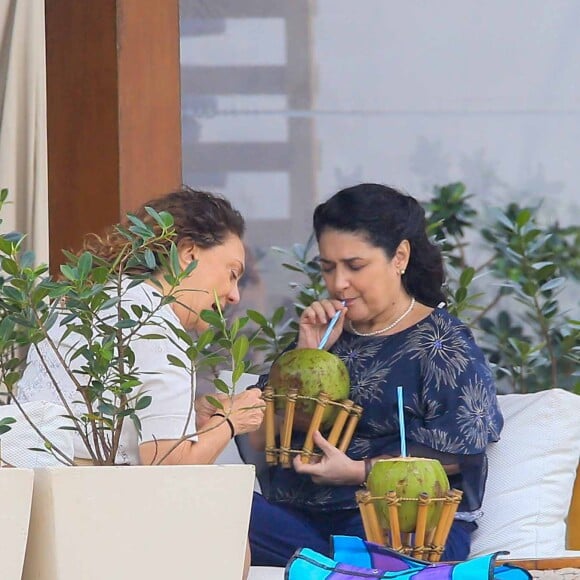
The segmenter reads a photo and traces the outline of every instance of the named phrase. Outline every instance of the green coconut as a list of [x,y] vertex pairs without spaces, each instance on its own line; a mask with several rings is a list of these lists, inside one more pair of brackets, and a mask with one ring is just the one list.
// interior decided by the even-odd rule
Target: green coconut
[[[341,359],[330,352],[320,349],[295,349],[284,353],[274,362],[270,370],[269,383],[276,395],[285,395],[289,389],[296,388],[300,396],[317,397],[320,392],[325,392],[331,400],[336,401],[344,400],[348,397],[350,388],[350,380],[347,368]],[[311,417],[316,405],[315,401],[299,399],[296,405],[296,415],[301,416]],[[328,404],[323,415],[321,426],[325,430],[331,427],[338,411],[338,407]],[[279,413],[283,412],[285,405],[283,399],[276,397],[276,409]]]
[[[395,491],[398,497],[405,498],[418,498],[420,494],[425,493],[431,498],[442,498],[450,488],[448,477],[439,461],[432,459],[413,457],[400,457],[389,459],[379,460],[375,462],[370,472],[367,482],[367,486],[373,497],[384,496],[387,492]],[[403,502],[399,508],[399,523],[401,532],[411,532],[415,530],[417,518],[418,502]],[[440,518],[443,502],[434,502],[429,505],[426,526],[427,531],[434,530]],[[386,529],[390,529],[390,524],[387,501],[381,501],[376,504],[380,523]]]

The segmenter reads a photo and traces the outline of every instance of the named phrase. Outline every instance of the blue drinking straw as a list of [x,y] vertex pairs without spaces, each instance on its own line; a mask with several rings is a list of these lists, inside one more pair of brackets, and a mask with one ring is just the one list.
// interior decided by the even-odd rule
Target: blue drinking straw
[[[335,313],[330,321],[326,330],[318,345],[318,349],[323,349],[330,335],[340,316],[342,311],[339,310]],[[342,305],[345,306],[346,302],[342,300]]]
[[403,386],[397,387],[398,409],[400,431],[401,447],[401,457],[407,457],[406,446],[405,425],[404,421],[403,406]]

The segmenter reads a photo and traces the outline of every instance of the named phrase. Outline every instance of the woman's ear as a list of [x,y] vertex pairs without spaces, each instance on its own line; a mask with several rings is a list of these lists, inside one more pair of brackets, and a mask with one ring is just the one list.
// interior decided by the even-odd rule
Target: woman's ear
[[196,260],[198,249],[195,243],[189,239],[183,239],[178,243],[177,250],[181,268],[184,269],[193,261]]
[[411,251],[410,244],[408,240],[404,239],[400,243],[395,252],[393,259],[395,265],[397,269],[400,274],[404,274],[407,268],[410,258]]

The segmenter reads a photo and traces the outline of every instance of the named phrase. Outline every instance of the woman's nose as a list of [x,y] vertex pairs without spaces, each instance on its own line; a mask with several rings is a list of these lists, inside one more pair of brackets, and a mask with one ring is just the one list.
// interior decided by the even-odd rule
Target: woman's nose
[[240,301],[240,297],[241,299],[239,288],[237,283],[236,281],[227,296],[227,301],[232,304],[238,304]]
[[345,272],[340,271],[337,269],[333,279],[333,283],[335,290],[339,291],[343,290],[349,286],[349,282],[348,277]]

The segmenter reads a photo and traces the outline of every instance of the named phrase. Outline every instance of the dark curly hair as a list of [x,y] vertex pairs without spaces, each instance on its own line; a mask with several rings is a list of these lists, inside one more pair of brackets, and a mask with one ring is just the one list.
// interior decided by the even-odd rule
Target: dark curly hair
[[421,302],[433,308],[446,299],[441,288],[445,279],[442,256],[439,248],[430,242],[427,236],[425,214],[424,210],[416,199],[391,187],[373,183],[364,183],[339,191],[315,209],[313,220],[315,234],[318,240],[325,229],[330,229],[361,234],[374,246],[383,249],[388,258],[392,259],[398,247],[403,240],[408,240],[411,248],[410,259],[402,279],[405,290]]
[[[132,213],[153,229],[156,234],[162,230],[155,220],[146,212],[145,207],[150,207],[159,212],[165,211],[173,215],[175,235],[171,240],[166,240],[164,248],[159,248],[158,252],[169,251],[171,242],[178,244],[181,240],[189,239],[202,248],[209,248],[222,244],[229,235],[233,234],[242,238],[245,231],[245,223],[241,214],[221,195],[196,190],[184,185],[181,189],[151,200]],[[127,244],[127,239],[119,233],[118,228],[114,226],[108,229],[103,235],[89,234],[84,241],[82,251],[88,251],[105,260],[111,262]],[[126,220],[123,225],[127,225]]]

